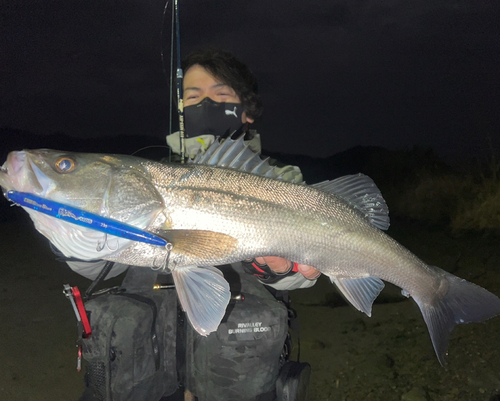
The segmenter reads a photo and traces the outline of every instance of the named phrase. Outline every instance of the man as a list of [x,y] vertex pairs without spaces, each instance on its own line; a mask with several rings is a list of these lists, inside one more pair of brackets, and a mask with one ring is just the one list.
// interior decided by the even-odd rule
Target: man
[[[248,126],[262,115],[262,104],[256,92],[257,82],[248,67],[229,53],[213,49],[209,49],[190,54],[183,62],[184,79],[183,84],[184,117],[185,121],[187,155],[192,157],[212,144],[216,136],[223,137],[238,132],[249,134]],[[308,287],[314,284],[313,280],[320,276],[320,272],[310,266],[298,264],[279,257],[270,256],[268,257],[258,257],[251,263],[246,264],[247,269],[271,284],[271,277],[275,288],[282,290]],[[180,142],[178,133],[167,136],[167,142],[175,153],[180,153]],[[254,134],[249,143],[251,149],[260,153],[260,136]],[[289,172],[288,179],[297,181],[298,169],[288,165],[283,169]],[[286,279],[287,283],[276,284],[284,277],[296,276],[294,280]],[[239,117],[233,114],[239,107],[242,111]],[[302,277],[295,275],[301,273]],[[295,177],[290,173],[295,172]]]
[[[87,368],[86,378],[87,388],[81,400],[119,399],[136,400],[143,399],[177,401],[181,396],[177,390],[178,383],[202,401],[236,400],[241,401],[262,400],[274,401],[278,397],[294,400],[301,386],[307,386],[309,365],[287,361],[290,350],[288,331],[290,311],[286,307],[287,296],[282,291],[312,286],[320,273],[315,268],[272,256],[268,256],[219,267],[230,285],[232,299],[218,330],[205,337],[198,334],[185,320],[182,314],[177,315],[176,296],[168,275],[158,275],[152,270],[119,264],[105,264],[101,261],[92,262],[68,261],[73,270],[97,282],[103,277],[111,277],[128,270],[119,289],[92,298],[90,294],[85,306],[91,320],[92,336],[83,339],[83,355]],[[245,65],[226,52],[209,50],[191,54],[184,62],[184,108],[187,154],[192,157],[212,144],[217,136],[224,138],[236,131],[247,135],[251,149],[260,152],[260,137],[247,129],[260,116],[262,105],[256,91],[256,80]],[[300,170],[293,166],[284,166],[282,170],[283,176],[290,181],[302,182]],[[180,153],[179,133],[168,135],[167,141],[174,152]],[[165,288],[164,292],[153,290],[154,283],[156,288]]]
[[[214,401],[219,399],[232,400],[275,400],[277,396],[295,401],[298,391],[298,378],[308,375],[308,364],[291,363],[286,364],[288,320],[288,312],[282,302],[278,302],[271,292],[280,300],[287,300],[287,295],[283,291],[313,286],[320,272],[310,266],[298,264],[280,257],[266,256],[244,261],[240,264],[220,267],[231,287],[231,292],[246,301],[231,304],[218,330],[206,337],[200,336],[189,327],[187,328],[185,386],[201,400]],[[245,134],[246,142],[253,151],[260,153],[260,135],[249,129],[249,125],[259,118],[262,112],[262,104],[256,92],[257,81],[246,66],[229,53],[213,49],[207,49],[190,54],[183,62],[184,79],[183,92],[186,155],[191,158],[204,151],[219,137],[223,140],[231,134],[235,137]],[[271,329],[280,334],[273,337],[257,337],[247,333],[235,334],[240,329],[234,327],[246,327],[256,325],[259,330]],[[280,171],[284,179],[298,183],[303,182],[300,170],[294,166],[283,166]],[[167,142],[175,154],[180,152],[181,146],[179,132],[167,136]],[[297,369],[293,374],[296,383],[288,384],[287,369]],[[263,284],[269,287],[269,291],[244,272],[254,275]],[[279,320],[284,318],[285,322],[278,330]],[[302,379],[302,386],[307,386],[308,379]],[[272,319],[266,316],[273,311]]]

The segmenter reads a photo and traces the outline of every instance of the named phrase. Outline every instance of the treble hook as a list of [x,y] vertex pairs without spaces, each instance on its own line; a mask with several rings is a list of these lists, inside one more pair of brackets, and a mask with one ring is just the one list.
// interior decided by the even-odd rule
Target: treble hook
[[96,247],[96,251],[99,252],[101,252],[104,248],[106,244],[107,240],[107,233],[104,233],[104,242],[105,243],[101,244],[99,239],[98,239]]
[[109,246],[108,238],[107,237],[107,233],[104,233],[104,241],[102,244],[99,239],[97,242],[96,249],[97,252],[100,252],[106,247],[109,251],[114,252],[118,250],[119,246],[118,238],[116,241],[116,247],[117,248],[113,249]]
[[172,270],[168,269],[169,262],[171,251],[173,247],[172,243],[168,243],[164,246],[167,251],[167,255],[165,258],[164,262],[159,265],[156,265],[156,255],[155,257],[152,264],[151,269],[154,271],[160,271],[164,273],[170,273],[171,271]]

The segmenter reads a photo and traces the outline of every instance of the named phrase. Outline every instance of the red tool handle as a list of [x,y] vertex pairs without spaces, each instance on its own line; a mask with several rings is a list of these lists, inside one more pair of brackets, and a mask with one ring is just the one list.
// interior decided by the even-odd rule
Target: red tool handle
[[74,297],[82,323],[83,327],[83,336],[84,338],[88,338],[91,334],[91,329],[87,314],[85,310],[81,295],[79,290],[76,286],[71,288],[72,293]]

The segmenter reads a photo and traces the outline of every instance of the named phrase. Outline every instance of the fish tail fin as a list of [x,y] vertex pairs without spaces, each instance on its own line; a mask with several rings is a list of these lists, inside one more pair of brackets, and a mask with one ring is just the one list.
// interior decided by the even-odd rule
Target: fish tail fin
[[432,303],[424,302],[414,297],[422,313],[428,328],[436,354],[440,363],[444,366],[450,334],[455,326],[462,323],[481,322],[500,314],[500,299],[490,292],[479,286],[441,270],[442,275],[442,280],[446,280],[445,284],[447,289],[446,294],[437,300],[435,298]]

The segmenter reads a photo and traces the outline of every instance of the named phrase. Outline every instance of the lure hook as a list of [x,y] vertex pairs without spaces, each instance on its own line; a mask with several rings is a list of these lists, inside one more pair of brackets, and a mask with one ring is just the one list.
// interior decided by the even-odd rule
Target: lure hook
[[166,251],[167,249],[167,254],[163,262],[158,265],[156,263],[156,255],[155,257],[152,264],[151,269],[154,271],[160,271],[163,273],[169,273],[172,271],[168,268],[171,251],[173,247],[172,243],[167,243],[165,246]]
[[97,242],[96,249],[97,252],[101,252],[105,247],[110,251],[113,252],[117,251],[119,247],[119,242],[117,238],[116,243],[116,248],[111,248],[108,241],[107,233],[104,233],[104,240],[102,244],[99,239]]
[[104,248],[106,244],[107,240],[107,233],[104,233],[104,241],[102,244],[99,239],[98,239],[96,247],[96,251],[99,252],[101,252]]

